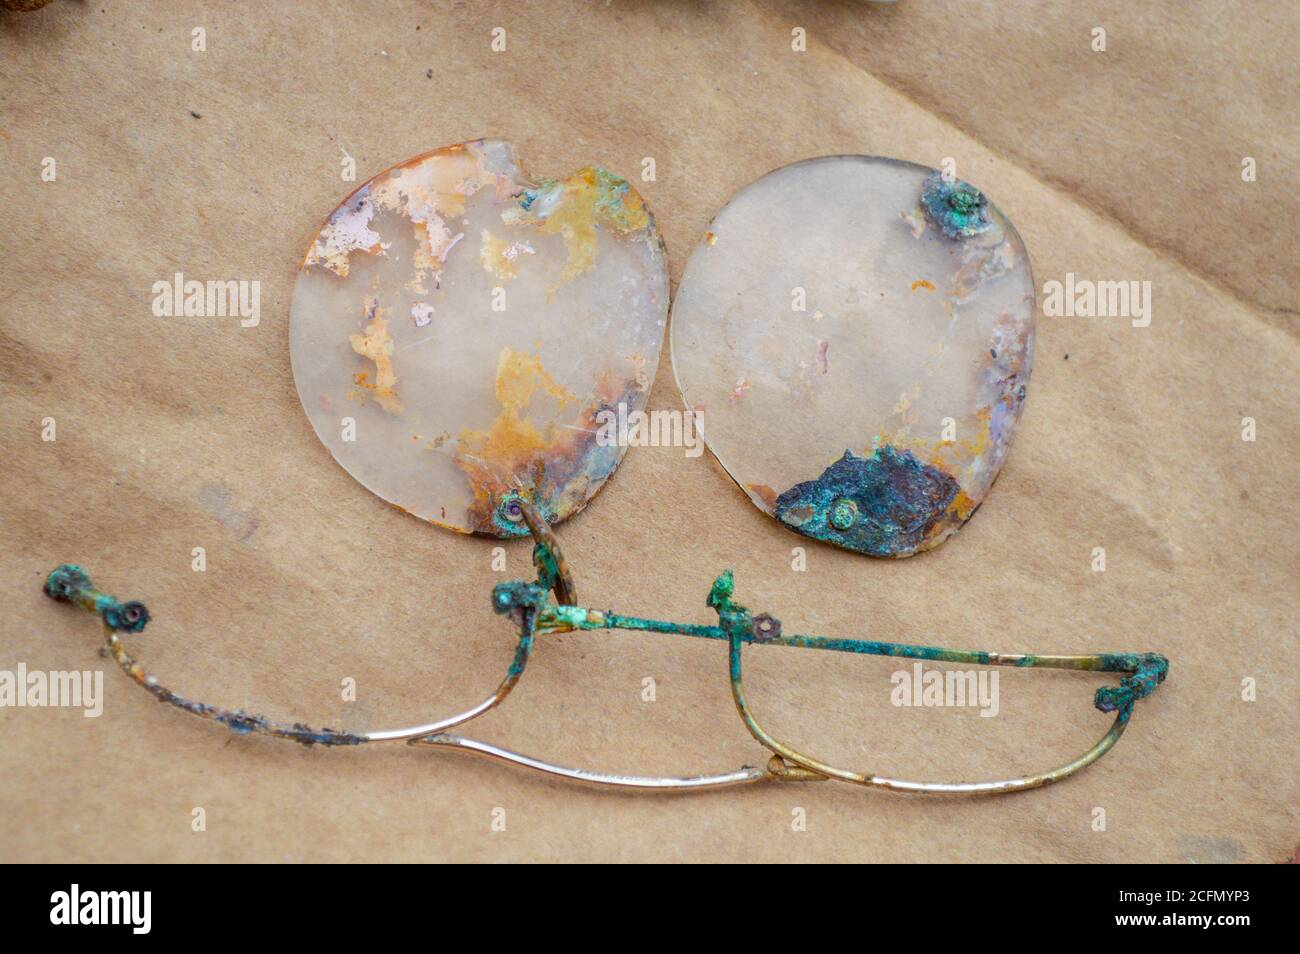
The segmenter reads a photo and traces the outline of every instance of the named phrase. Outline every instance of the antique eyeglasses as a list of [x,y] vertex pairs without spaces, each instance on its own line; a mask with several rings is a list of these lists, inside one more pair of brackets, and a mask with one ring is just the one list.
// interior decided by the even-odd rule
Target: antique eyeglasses
[[[496,584],[491,606],[519,630],[512,660],[496,690],[464,712],[419,725],[358,733],[278,721],[182,697],[141,668],[123,642],[150,622],[146,607],[101,593],[81,567],[62,565],[47,577],[45,593],[98,614],[105,628],[105,650],[132,679],[161,701],[244,734],[259,733],[307,745],[344,746],[389,742],[468,751],[563,778],[620,788],[696,790],[760,781],[838,781],[901,792],[976,795],[1028,790],[1066,778],[1105,755],[1125,731],[1137,700],[1152,693],[1168,674],[1168,660],[1154,653],[1014,654],[787,633],[780,620],[736,602],[730,570],[715,579],[707,599],[717,625],[666,621],[582,607],[552,526],[580,511],[616,470],[629,443],[601,439],[606,422],[643,412],[669,317],[666,255],[653,216],[632,184],[595,165],[561,179],[530,178],[507,142],[479,139],[435,150],[380,172],[343,201],[320,228],[304,258],[291,305],[290,358],[302,406],[321,441],[351,476],[389,503],[451,531],[503,538],[531,535],[537,579]],[[942,544],[973,516],[997,477],[1017,428],[1032,362],[1034,289],[1025,248],[1011,224],[980,191],[947,173],[877,156],[831,156],[783,166],[742,190],[720,211],[686,267],[672,310],[672,364],[687,411],[708,418],[703,437],[716,458],[756,506],[796,533],[872,557],[906,557]],[[835,766],[782,740],[759,723],[745,694],[742,654],[753,644],[976,666],[1117,673],[1120,682],[1097,690],[1095,706],[1115,719],[1101,739],[1070,762],[1033,774],[982,782],[909,780]],[[539,637],[600,629],[694,637],[726,643],[731,695],[746,730],[770,754],[765,765],[686,777],[622,775],[559,765],[451,732],[501,704],[522,678]]]
[[[579,606],[573,580],[554,533],[527,499],[519,495],[506,501],[518,509],[533,539],[536,580],[497,583],[491,593],[493,609],[518,627],[518,643],[503,681],[482,702],[463,712],[425,724],[355,734],[298,723],[275,723],[257,715],[192,700],[173,691],[145,671],[125,647],[122,636],[141,633],[152,617],[141,602],[122,602],[98,590],[82,568],[64,564],[49,575],[43,589],[50,598],[71,603],[98,615],[104,624],[106,650],[130,677],[159,700],[202,718],[220,723],[239,734],[260,733],[306,745],[343,746],[403,741],[413,745],[461,749],[562,778],[618,788],[674,790],[708,789],[761,781],[819,781],[831,779],[899,792],[968,795],[1000,794],[1035,788],[1067,778],[1105,755],[1125,732],[1137,700],[1151,694],[1167,676],[1168,660],[1155,653],[1109,653],[1078,655],[1013,654],[785,633],[781,622],[769,614],[754,614],[733,599],[733,579],[729,570],[715,579],[706,603],[718,613],[717,625],[672,622]],[[1113,724],[1094,746],[1061,766],[1029,775],[983,782],[916,781],[832,766],[773,737],[756,720],[745,699],[742,665],[744,648],[769,645],[983,666],[1060,669],[1123,674],[1118,684],[1099,688],[1094,701],[1100,711],[1114,714]],[[487,742],[449,733],[501,704],[522,678],[538,639],[560,632],[617,630],[689,636],[726,642],[732,699],[747,731],[772,754],[764,766],[686,777],[621,775],[546,762]]]

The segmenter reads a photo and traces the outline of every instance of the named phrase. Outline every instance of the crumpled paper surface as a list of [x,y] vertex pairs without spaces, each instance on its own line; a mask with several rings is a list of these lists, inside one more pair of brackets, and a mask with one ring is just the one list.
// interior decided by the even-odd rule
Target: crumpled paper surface
[[[74,709],[0,708],[0,860],[430,860],[1285,861],[1297,844],[1297,369],[1295,9],[1267,3],[795,4],[438,5],[221,7],[185,2],[143,7],[107,0],[0,16],[0,206],[6,213],[0,286],[2,498],[0,669],[104,669],[104,715],[90,720]],[[639,183],[666,237],[674,283],[714,212],[739,188],[776,166],[813,155],[871,152],[938,166],[947,156],[1014,221],[1029,248],[1036,279],[1150,280],[1152,320],[1041,317],[1026,414],[1005,470],[977,517],[942,548],[908,561],[882,563],[800,539],[757,512],[711,459],[668,448],[635,448],[591,507],[559,529],[584,604],[685,621],[710,621],[704,599],[714,574],[733,567],[740,602],[781,616],[789,630],[1018,652],[1163,651],[1173,670],[1110,755],[1060,786],[1008,798],[965,801],[892,796],[838,784],[769,784],[693,796],[604,794],[457,754],[394,746],[328,751],[239,736],[158,705],[97,654],[98,624],[40,595],[43,576],[61,561],[82,562],[107,591],[148,602],[155,622],[129,644],[148,669],[181,693],[278,718],[359,729],[415,723],[471,706],[498,682],[514,638],[488,606],[494,542],[442,533],[380,502],[334,464],[302,414],[289,370],[286,317],[295,270],[318,223],[349,190],[340,161],[355,158],[358,182],[419,151],[487,134],[515,141],[533,172],[555,176],[594,161],[632,177],[654,156],[656,181]],[[545,638],[517,692],[465,732],[553,761],[621,772],[691,774],[766,761],[732,710],[724,646],[680,637],[592,634]],[[945,778],[1004,776],[1066,762],[1106,730],[1090,699],[1101,679],[1072,673],[1004,674],[998,719],[967,710],[894,708],[888,698],[897,660],[832,660],[754,646],[745,656],[750,699],[770,728],[854,769]],[[261,320],[153,317],[151,286],[180,270],[187,278],[261,281]],[[666,349],[650,404],[678,406]],[[507,545],[508,577],[529,576],[529,545]],[[1242,182],[1244,156],[1257,160],[1257,182]],[[1091,50],[1093,27],[1106,29],[1107,52]],[[191,570],[193,547],[206,549],[207,571]],[[57,180],[41,181],[44,157],[56,159]],[[506,28],[507,50],[492,52],[495,26]],[[206,51],[191,50],[193,28],[206,30]]]

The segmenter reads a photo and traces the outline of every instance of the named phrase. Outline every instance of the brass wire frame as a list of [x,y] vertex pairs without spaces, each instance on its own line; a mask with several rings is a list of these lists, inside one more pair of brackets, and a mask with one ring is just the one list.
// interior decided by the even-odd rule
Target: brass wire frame
[[[260,733],[309,745],[352,745],[406,740],[407,744],[468,752],[538,771],[556,778],[614,788],[659,791],[699,791],[760,781],[840,781],[897,792],[955,795],[1001,794],[1036,788],[1064,779],[1096,761],[1112,748],[1127,727],[1136,699],[1152,693],[1168,672],[1167,660],[1155,654],[1035,655],[992,653],[811,636],[781,636],[780,623],[767,615],[751,616],[748,610],[731,600],[732,583],[729,571],[717,579],[707,602],[718,611],[720,626],[675,623],[592,610],[577,605],[574,583],[553,531],[523,496],[513,497],[535,541],[534,558],[538,581],[501,583],[493,589],[494,610],[515,620],[520,633],[515,655],[504,679],[487,699],[456,715],[416,726],[353,734],[330,729],[315,730],[302,724],[273,723],[265,718],[189,700],[165,688],[130,656],[117,632],[140,632],[150,617],[141,603],[121,603],[96,589],[80,567],[65,565],[52,572],[45,585],[45,594],[99,614],[105,625],[105,649],[132,679],[161,701],[244,734]],[[1108,732],[1091,748],[1065,765],[1032,775],[985,782],[910,781],[837,768],[774,738],[757,721],[745,700],[742,678],[742,646],[755,643],[971,664],[1128,673],[1119,686],[1098,690],[1098,707],[1117,714]],[[519,681],[531,657],[537,634],[612,629],[685,635],[727,641],[732,697],[747,731],[772,754],[764,768],[745,765],[736,770],[692,776],[643,776],[615,774],[560,765],[447,731],[472,720],[501,704]]]
[[[1094,762],[1111,749],[1123,733],[1129,721],[1129,710],[1120,711],[1107,733],[1090,749],[1065,765],[1033,775],[987,782],[937,782],[904,780],[840,769],[798,751],[774,738],[759,725],[745,701],[741,675],[742,639],[734,633],[730,639],[731,688],[735,705],[746,727],[754,738],[771,751],[780,764],[769,765],[775,776],[796,768],[804,771],[788,776],[802,780],[817,778],[832,779],[899,792],[952,795],[978,795],[1001,794],[1033,789],[1062,780]],[[1059,666],[1039,665],[1046,668],[1088,669],[1095,656],[1062,656],[1053,658],[1062,662]],[[990,664],[1017,666],[1024,657],[1003,656]]]

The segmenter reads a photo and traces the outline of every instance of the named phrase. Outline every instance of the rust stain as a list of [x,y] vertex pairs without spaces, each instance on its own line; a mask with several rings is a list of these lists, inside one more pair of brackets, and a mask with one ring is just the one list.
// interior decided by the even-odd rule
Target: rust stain
[[[596,415],[602,410],[630,400],[640,390],[635,380],[621,381],[608,369],[599,376],[592,400],[584,405],[543,367],[540,356],[506,347],[501,351],[494,389],[500,406],[499,414],[487,430],[465,430],[459,434],[454,462],[467,476],[474,499],[469,508],[469,524],[475,532],[497,533],[497,508],[504,495],[525,490],[548,511],[548,520],[562,519],[579,509],[589,495],[589,487],[604,480],[617,461],[618,449],[600,446],[596,440],[600,425]],[[542,430],[528,416],[536,411],[535,402],[550,400],[561,413],[540,415],[552,422]]]
[[768,485],[752,483],[746,485],[746,489],[754,496],[758,497],[770,510],[774,511],[776,506],[776,502],[778,495],[776,491]]
[[388,330],[388,321],[381,316],[376,299],[371,299],[367,305],[367,316],[370,320],[366,326],[364,334],[351,334],[348,339],[355,353],[375,362],[376,379],[372,385],[366,372],[360,372],[354,375],[354,384],[372,393],[375,399],[385,411],[396,414],[401,412],[402,407],[394,389],[397,381],[392,362],[394,344]]
[[526,203],[507,211],[501,218],[509,225],[534,224],[540,234],[561,236],[568,256],[565,266],[557,282],[547,289],[550,293],[591,269],[597,257],[597,222],[624,234],[646,229],[651,225],[649,214],[640,195],[625,180],[597,167],[586,167],[564,180],[546,180],[538,190],[525,192]]
[[552,448],[555,436],[543,433],[525,416],[535,397],[548,396],[562,406],[574,403],[577,398],[546,371],[539,356],[517,351],[508,346],[501,351],[495,382],[495,394],[500,406],[498,416],[487,430],[466,430],[461,432],[455,462],[470,478],[475,498],[471,516],[479,523],[490,518],[495,498],[510,489],[507,483],[508,476],[527,470],[530,463],[542,453]]

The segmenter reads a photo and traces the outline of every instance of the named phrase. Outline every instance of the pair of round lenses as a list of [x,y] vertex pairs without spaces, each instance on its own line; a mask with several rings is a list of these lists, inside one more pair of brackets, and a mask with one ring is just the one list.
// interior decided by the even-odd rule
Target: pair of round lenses
[[[612,474],[627,447],[611,423],[643,410],[658,362],[668,307],[667,259],[651,213],[631,183],[595,166],[558,180],[529,178],[505,142],[479,141],[441,149],[396,166],[367,182],[333,212],[309,248],[293,296],[290,338],[293,370],[302,401],[321,441],[356,479],[389,502],[450,529],[505,537],[527,533],[515,501],[525,493],[552,524],[580,510]],[[874,556],[905,556],[935,546],[961,526],[983,500],[1005,458],[1019,418],[1032,357],[1034,292],[1025,250],[1010,223],[976,189],[915,164],[847,155],[811,160],[778,169],[738,193],[718,215],[688,263],[673,305],[671,349],[677,383],[712,452],[755,504],[797,533]]]

